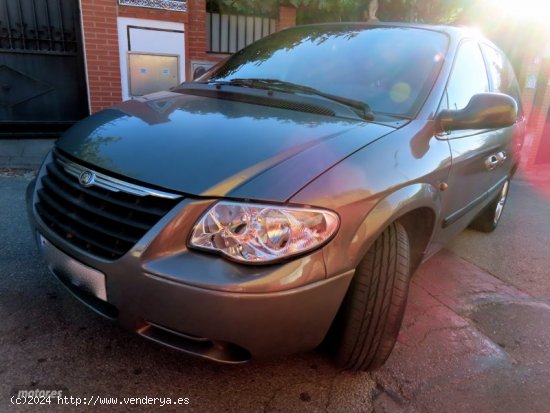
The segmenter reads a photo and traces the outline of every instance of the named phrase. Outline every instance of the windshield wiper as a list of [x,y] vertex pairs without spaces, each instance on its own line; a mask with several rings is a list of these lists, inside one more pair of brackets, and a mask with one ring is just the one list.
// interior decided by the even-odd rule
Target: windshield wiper
[[323,92],[315,88],[276,79],[260,78],[236,78],[226,81],[220,81],[214,80],[206,82],[212,84],[237,86],[255,88],[261,88],[271,90],[277,90],[285,92],[299,92],[322,97],[329,100],[334,101],[357,110],[362,118],[366,120],[374,120],[374,114],[368,104],[364,102]]

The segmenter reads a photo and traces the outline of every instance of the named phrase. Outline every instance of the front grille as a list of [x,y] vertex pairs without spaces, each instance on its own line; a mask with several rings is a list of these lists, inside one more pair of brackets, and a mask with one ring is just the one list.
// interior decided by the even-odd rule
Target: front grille
[[121,191],[116,192],[96,186],[84,187],[79,184],[78,178],[66,170],[64,161],[54,154],[53,161],[46,166],[47,170],[41,180],[42,187],[37,191],[38,199],[36,210],[41,219],[51,230],[71,244],[94,255],[111,261],[121,257],[133,247],[141,237],[171,209],[180,199],[170,199],[152,195],[140,196]]

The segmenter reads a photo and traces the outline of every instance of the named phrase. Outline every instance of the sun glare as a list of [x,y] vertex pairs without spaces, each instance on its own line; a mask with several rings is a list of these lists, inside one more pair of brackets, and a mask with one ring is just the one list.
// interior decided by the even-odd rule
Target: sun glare
[[490,0],[496,8],[508,15],[508,17],[517,20],[545,22],[550,21],[550,0]]

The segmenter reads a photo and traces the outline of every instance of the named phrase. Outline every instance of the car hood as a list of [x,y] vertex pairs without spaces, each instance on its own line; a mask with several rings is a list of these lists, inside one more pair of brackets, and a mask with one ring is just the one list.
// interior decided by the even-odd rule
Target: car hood
[[220,99],[164,92],[140,99],[128,101],[84,119],[66,132],[56,145],[61,152],[98,171],[156,187],[197,196],[214,197],[228,197],[283,202],[309,182],[345,157],[376,139],[395,129],[389,126]]

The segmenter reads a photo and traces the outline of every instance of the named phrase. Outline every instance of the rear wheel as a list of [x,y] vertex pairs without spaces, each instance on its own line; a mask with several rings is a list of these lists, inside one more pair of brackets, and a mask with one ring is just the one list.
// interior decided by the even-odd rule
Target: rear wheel
[[395,344],[402,321],[406,305],[410,276],[410,251],[407,233],[402,225],[396,222],[390,225],[375,242],[358,266],[342,307],[335,321],[332,332],[335,354],[335,361],[339,366],[354,370],[370,370],[381,367],[389,356]]
[[495,230],[501,218],[504,207],[506,203],[510,182],[508,179],[503,185],[501,189],[497,195],[485,209],[474,219],[470,225],[470,228],[487,233]]

